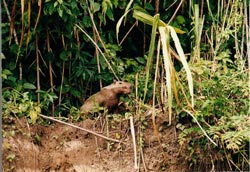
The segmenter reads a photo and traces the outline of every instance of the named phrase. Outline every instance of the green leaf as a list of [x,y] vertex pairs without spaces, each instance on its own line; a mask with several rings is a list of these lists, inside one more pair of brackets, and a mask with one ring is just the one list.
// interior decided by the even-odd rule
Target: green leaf
[[106,13],[108,6],[107,8],[107,4],[106,1],[103,1],[102,4],[102,10],[105,14]]
[[58,4],[57,0],[54,4],[54,9]]
[[110,20],[114,21],[113,11],[110,9],[109,8],[106,12],[106,14]]
[[36,86],[30,83],[24,83],[24,86],[23,84],[24,89],[36,89]]
[[2,72],[2,74],[9,75],[13,74],[12,73],[10,70],[6,69],[5,68]]
[[[136,10],[140,8],[136,7],[138,8],[134,9],[133,13],[133,17],[138,20],[144,23],[149,25],[153,25],[153,22],[154,18],[152,16],[141,10]],[[160,26],[165,27],[170,26],[161,20],[159,20],[159,24],[158,28]],[[175,32],[181,34],[183,34],[187,32],[183,31],[180,29],[173,27],[171,28],[174,28]]]
[[29,114],[30,117],[33,124],[35,124],[38,117],[38,112],[34,111],[36,110],[31,110]]
[[144,64],[145,64],[146,61],[145,58],[141,57],[136,57],[136,59],[139,63]]
[[100,10],[100,4],[95,2],[91,0],[90,3],[90,5],[92,13],[94,13]]
[[89,27],[93,27],[92,26],[91,18],[89,16],[85,16],[84,18],[83,16],[82,25],[87,28]]
[[68,51],[63,51],[62,53],[61,51],[60,58],[60,59],[66,61],[68,58]]
[[57,0],[58,3],[61,4],[63,3],[63,0]]
[[185,24],[185,22],[186,22],[184,17],[181,15],[179,15],[176,17],[177,23],[181,24]]
[[73,89],[70,91],[72,95],[76,97],[80,97],[81,95],[80,91]]
[[58,13],[61,18],[63,15],[63,10],[61,8],[57,8]]
[[[0,59],[6,59],[5,55],[2,53],[0,54]],[[2,42],[2,43],[4,43]],[[3,31],[2,31],[3,32]],[[2,34],[3,34],[3,33]]]
[[146,3],[145,5],[145,9],[152,11],[154,11],[154,7],[149,3]]

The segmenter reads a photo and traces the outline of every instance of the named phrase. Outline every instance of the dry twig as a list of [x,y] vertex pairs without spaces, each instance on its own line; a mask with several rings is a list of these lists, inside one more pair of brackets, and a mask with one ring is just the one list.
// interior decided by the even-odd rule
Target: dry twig
[[99,134],[95,132],[81,127],[65,122],[54,118],[55,117],[50,117],[40,114],[39,115],[40,117],[54,121],[62,124],[70,126],[74,128],[76,128],[89,133],[94,135],[105,139],[111,141],[115,142],[122,143],[121,141],[107,137],[103,135]]

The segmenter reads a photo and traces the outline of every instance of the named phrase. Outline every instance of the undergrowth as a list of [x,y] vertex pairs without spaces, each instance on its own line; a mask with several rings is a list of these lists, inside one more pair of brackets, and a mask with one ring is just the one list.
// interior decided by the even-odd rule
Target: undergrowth
[[[193,125],[189,126],[181,123],[182,118],[189,115],[186,114],[179,116],[179,123],[178,127],[182,129],[182,132],[179,136],[179,143],[182,145],[191,145],[188,147],[190,154],[190,160],[194,166],[198,166],[201,159],[197,158],[193,160],[193,155],[201,152],[193,147],[199,146],[204,152],[206,151],[217,150],[220,155],[226,158],[223,161],[215,158],[210,159],[210,156],[208,159],[212,165],[212,161],[221,161],[225,163],[230,170],[248,170],[250,164],[249,157],[250,126],[249,107],[249,102],[248,98],[249,94],[247,77],[247,71],[240,70],[236,67],[233,67],[223,72],[222,67],[212,73],[212,64],[211,65],[206,61],[201,61],[198,68],[202,67],[202,72],[196,71],[198,64],[191,66],[194,78],[195,89],[196,95],[195,100],[195,108],[198,111],[195,113],[195,117],[202,125],[202,126],[213,140],[218,144],[215,146],[204,136],[199,127],[195,123],[190,121]],[[212,152],[209,154],[212,156],[218,153]],[[208,149],[209,146],[212,149]]]

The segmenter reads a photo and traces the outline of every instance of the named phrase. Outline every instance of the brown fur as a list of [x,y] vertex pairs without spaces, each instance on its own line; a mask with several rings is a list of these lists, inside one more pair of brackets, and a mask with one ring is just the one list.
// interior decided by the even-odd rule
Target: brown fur
[[128,94],[132,92],[132,84],[128,83],[129,82],[118,81],[114,81],[112,84],[103,88],[98,92],[93,95],[87,99],[81,107],[80,110],[82,114],[88,114],[94,111],[94,107],[95,108],[97,104],[97,106],[104,107],[110,110],[113,107],[117,105],[118,105],[120,96],[123,94]]

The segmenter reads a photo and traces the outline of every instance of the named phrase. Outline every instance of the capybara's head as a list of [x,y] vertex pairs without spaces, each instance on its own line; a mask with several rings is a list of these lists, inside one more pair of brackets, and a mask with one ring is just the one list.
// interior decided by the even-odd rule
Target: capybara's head
[[115,90],[113,91],[117,92],[119,94],[130,94],[132,92],[133,86],[131,83],[122,81],[118,81],[114,80],[114,82],[110,85],[104,88]]

